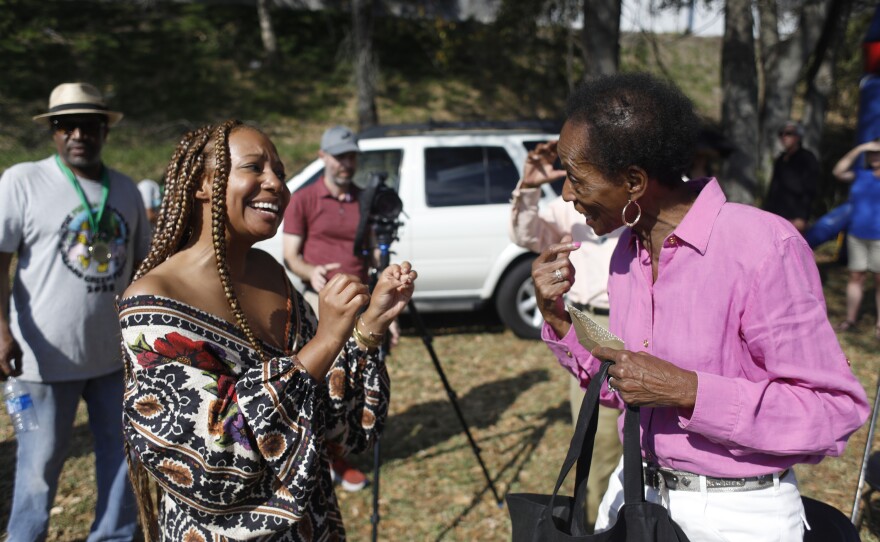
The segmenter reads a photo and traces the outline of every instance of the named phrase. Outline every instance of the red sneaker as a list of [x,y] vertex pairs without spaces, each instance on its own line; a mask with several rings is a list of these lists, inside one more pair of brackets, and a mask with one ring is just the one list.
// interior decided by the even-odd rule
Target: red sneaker
[[345,460],[341,458],[337,458],[332,461],[331,466],[331,472],[334,483],[340,484],[345,491],[354,492],[361,490],[367,485],[367,479],[364,473],[351,465]]

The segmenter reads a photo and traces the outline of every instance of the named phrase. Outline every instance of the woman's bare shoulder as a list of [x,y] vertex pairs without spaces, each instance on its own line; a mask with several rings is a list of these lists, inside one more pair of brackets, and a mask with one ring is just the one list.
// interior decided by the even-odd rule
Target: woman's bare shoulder
[[129,285],[123,295],[124,298],[147,295],[167,297],[173,297],[173,286],[167,273],[160,266],[152,270]]

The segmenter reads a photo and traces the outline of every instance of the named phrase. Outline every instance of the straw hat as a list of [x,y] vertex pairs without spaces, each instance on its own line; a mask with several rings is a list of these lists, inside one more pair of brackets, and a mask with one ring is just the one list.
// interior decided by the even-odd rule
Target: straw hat
[[97,88],[87,83],[76,82],[78,83],[64,83],[57,86],[52,92],[49,98],[49,112],[32,117],[35,122],[55,116],[81,114],[101,114],[107,117],[109,126],[113,126],[123,118],[122,113],[109,110],[103,97]]

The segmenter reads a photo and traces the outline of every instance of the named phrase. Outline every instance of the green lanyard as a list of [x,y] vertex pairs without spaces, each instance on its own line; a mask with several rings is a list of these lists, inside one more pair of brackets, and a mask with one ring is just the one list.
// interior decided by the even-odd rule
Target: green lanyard
[[59,155],[55,154],[55,160],[59,167],[69,180],[73,186],[87,214],[93,238],[97,238],[99,234],[99,230],[109,193],[109,175],[106,167],[103,168],[101,183],[102,183],[102,193],[101,202],[97,214],[93,212],[92,207],[89,203],[80,184],[73,173],[62,161]]

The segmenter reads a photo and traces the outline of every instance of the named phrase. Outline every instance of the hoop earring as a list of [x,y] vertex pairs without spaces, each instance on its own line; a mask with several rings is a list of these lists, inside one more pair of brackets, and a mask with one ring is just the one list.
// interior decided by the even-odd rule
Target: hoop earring
[[[632,228],[637,224],[640,219],[641,215],[641,209],[639,204],[630,197],[630,199],[622,210],[621,216],[624,224],[629,227]],[[632,222],[628,222],[626,218],[626,213],[628,208],[631,204],[635,205],[637,211],[637,215]]]

